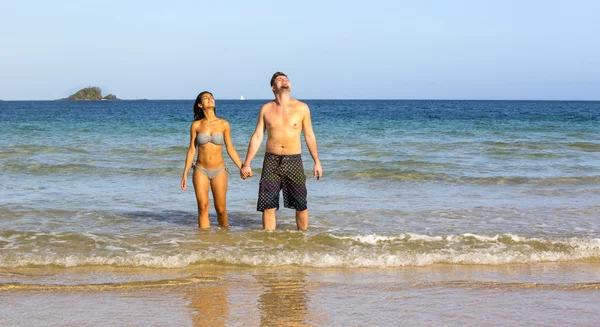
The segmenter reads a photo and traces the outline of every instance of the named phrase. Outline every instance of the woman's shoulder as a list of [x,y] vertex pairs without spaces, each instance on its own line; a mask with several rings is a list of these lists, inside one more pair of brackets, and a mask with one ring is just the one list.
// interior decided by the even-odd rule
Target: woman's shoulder
[[221,118],[220,117],[218,122],[220,126],[224,128],[229,127],[229,122],[225,119]]
[[226,120],[221,118],[217,118],[217,119],[210,122],[205,119],[199,120],[194,123],[198,123],[197,128],[199,129],[208,130],[210,134],[211,133],[220,133],[225,130],[229,129],[229,122]]

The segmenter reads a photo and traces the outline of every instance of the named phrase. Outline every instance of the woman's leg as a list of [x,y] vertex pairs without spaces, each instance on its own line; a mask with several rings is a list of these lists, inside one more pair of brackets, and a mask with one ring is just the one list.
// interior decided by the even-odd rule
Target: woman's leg
[[210,182],[207,176],[199,169],[194,169],[193,176],[193,183],[195,190],[198,206],[198,220],[199,228],[206,229],[210,227],[209,214],[209,200],[208,191]]
[[212,178],[211,183],[211,188],[213,196],[215,209],[216,210],[218,223],[220,227],[229,227],[228,218],[226,206],[226,197],[228,182],[228,177],[225,169]]

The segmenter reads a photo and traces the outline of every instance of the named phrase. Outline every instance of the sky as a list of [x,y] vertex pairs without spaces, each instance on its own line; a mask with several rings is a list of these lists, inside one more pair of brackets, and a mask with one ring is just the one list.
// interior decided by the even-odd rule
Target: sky
[[87,86],[96,86],[123,99],[191,99],[204,90],[210,90],[217,99],[272,99],[269,79],[276,70],[286,73],[292,84],[292,96],[301,99],[439,99],[600,100],[600,1],[588,0],[554,1],[523,0],[385,1],[319,0],[285,1],[111,0],[54,0],[2,0],[0,8],[0,100],[52,100],[66,97]]

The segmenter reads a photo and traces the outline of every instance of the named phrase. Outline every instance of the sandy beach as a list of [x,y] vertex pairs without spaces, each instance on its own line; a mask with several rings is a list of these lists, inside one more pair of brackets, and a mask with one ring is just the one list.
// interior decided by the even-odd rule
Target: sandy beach
[[[84,281],[91,278],[88,269],[21,269],[2,272],[3,281],[14,280],[0,285],[0,295],[3,305],[0,309],[0,325],[5,326],[397,326],[566,326],[593,326],[598,319],[597,304],[600,299],[600,283],[592,282],[599,279],[600,263],[512,265],[499,267],[443,265],[389,269],[361,269],[352,271],[340,269],[272,268],[238,268],[198,267],[191,269],[164,271],[162,276],[154,270],[132,269],[94,269],[103,279],[112,274],[115,283],[53,284],[52,280]],[[577,271],[574,278],[566,278],[568,271]],[[35,283],[36,278],[44,283]]]

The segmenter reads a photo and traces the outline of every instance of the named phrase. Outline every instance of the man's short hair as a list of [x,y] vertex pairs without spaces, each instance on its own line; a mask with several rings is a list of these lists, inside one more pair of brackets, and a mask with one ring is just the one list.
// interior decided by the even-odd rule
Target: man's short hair
[[278,72],[274,73],[270,81],[270,86],[272,87],[274,85],[276,78],[280,76],[284,76],[287,77],[287,75],[282,72]]

